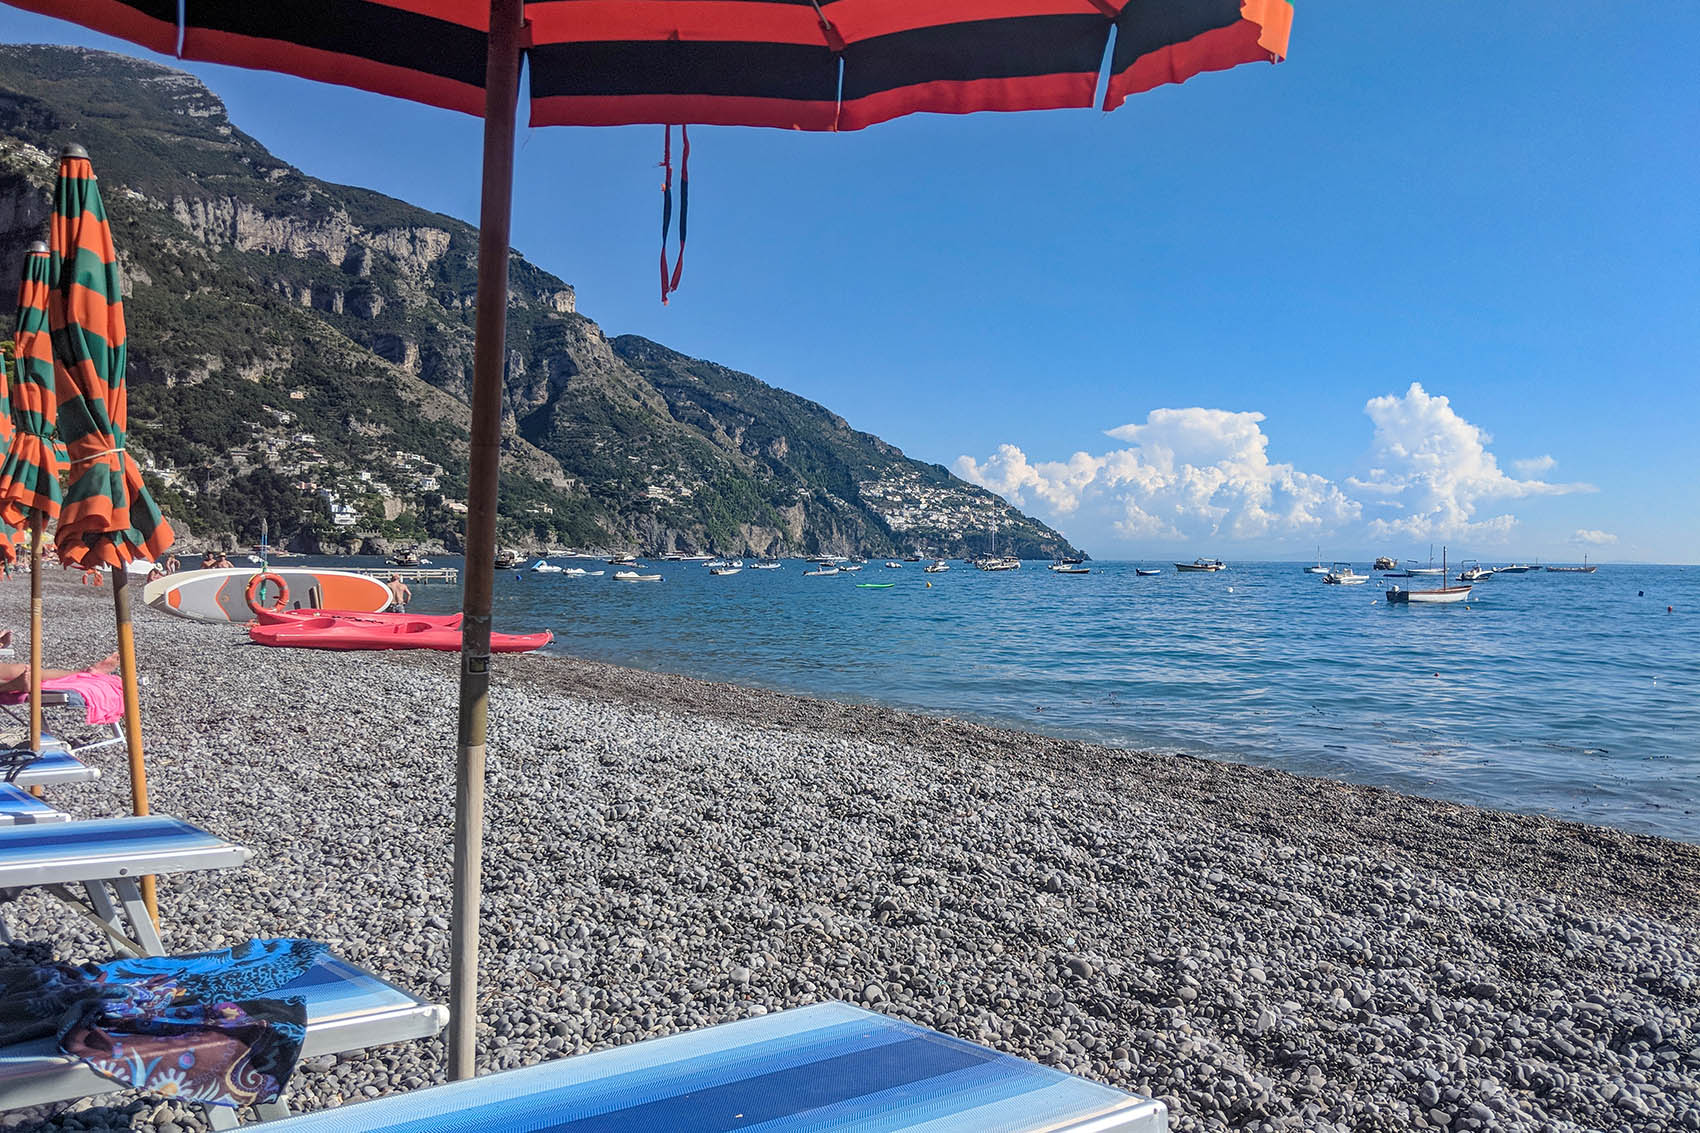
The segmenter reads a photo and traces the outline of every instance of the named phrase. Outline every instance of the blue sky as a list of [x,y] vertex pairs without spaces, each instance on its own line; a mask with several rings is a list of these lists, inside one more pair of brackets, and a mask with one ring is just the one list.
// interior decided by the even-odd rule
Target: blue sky
[[[1700,441],[1700,68],[1700,5],[1658,1],[1563,9],[1523,2],[1405,6],[1301,2],[1286,64],[1243,67],[1137,97],[1119,111],[915,118],[840,136],[704,128],[693,131],[691,238],[683,290],[663,309],[656,285],[659,128],[522,130],[513,244],[578,287],[580,309],[611,333],[639,333],[816,399],[868,431],[1000,490],[1101,557],[1180,554],[1410,556],[1444,540],[1455,555],[1700,562]],[[278,76],[196,65],[241,128],[313,176],[375,188],[471,221],[477,217],[479,123],[463,116]],[[70,42],[147,54],[59,22],[0,9],[0,35],[10,42]]]

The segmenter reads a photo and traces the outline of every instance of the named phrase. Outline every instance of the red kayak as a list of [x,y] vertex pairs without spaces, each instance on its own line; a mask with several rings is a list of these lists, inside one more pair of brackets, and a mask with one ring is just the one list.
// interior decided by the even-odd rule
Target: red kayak
[[[249,631],[252,641],[269,646],[345,650],[426,649],[444,651],[459,651],[462,645],[460,628],[413,618],[384,623],[368,623],[333,617],[296,618],[288,625],[251,625]],[[534,634],[491,634],[492,652],[524,652],[538,649],[552,642],[552,634],[546,631]]]
[[318,619],[333,619],[354,624],[379,625],[402,623],[426,623],[447,628],[458,629],[462,622],[463,614],[433,615],[305,608],[286,610],[258,610],[253,619],[263,626],[296,626]]

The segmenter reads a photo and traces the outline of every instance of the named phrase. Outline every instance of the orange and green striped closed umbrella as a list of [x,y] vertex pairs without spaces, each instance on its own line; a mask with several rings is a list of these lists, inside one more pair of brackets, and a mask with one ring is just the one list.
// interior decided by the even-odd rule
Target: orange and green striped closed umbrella
[[50,332],[48,302],[52,276],[48,245],[37,241],[27,253],[20,282],[14,345],[16,358],[9,390],[10,411],[6,416],[7,439],[4,462],[0,462],[0,524],[14,532],[22,529],[30,519],[38,517],[44,522],[57,517],[61,510],[60,463],[54,432],[57,410],[55,366]]
[[60,161],[50,228],[51,288],[48,305],[54,344],[65,377],[58,389],[58,428],[70,457],[70,478],[55,534],[61,562],[86,569],[104,566],[120,568],[137,559],[156,560],[172,544],[173,532],[148,492],[134,457],[127,453],[126,333],[118,259],[97,181],[87,155],[78,147],[68,147]]

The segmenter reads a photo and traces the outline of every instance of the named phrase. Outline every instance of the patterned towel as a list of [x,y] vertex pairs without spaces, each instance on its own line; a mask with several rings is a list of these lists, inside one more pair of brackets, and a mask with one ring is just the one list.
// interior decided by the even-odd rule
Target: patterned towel
[[104,964],[51,964],[0,970],[0,1045],[55,1034],[62,1050],[122,1085],[191,1101],[230,1106],[262,1104],[279,1098],[297,1061],[305,1032],[305,1006],[302,997],[274,994],[302,975],[329,947],[321,942],[295,939],[254,940],[236,948],[174,957],[127,959]]

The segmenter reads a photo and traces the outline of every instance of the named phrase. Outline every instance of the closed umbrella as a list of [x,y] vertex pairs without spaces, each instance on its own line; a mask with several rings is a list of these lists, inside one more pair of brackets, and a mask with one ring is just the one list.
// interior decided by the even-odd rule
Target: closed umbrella
[[26,253],[20,284],[14,340],[16,363],[9,391],[11,435],[0,470],[0,524],[15,532],[28,525],[30,548],[30,674],[29,741],[32,750],[41,750],[41,691],[43,610],[41,556],[46,522],[59,515],[61,452],[55,433],[56,407],[56,375],[48,311],[52,261],[47,243],[35,242]]
[[[148,814],[147,784],[141,737],[134,640],[129,601],[127,564],[140,557],[156,559],[171,545],[172,531],[147,491],[134,458],[127,451],[126,332],[118,261],[97,180],[85,151],[72,145],[60,157],[50,228],[50,286],[48,307],[54,347],[63,378],[58,387],[58,427],[68,452],[70,481],[56,529],[56,545],[62,562],[84,569],[111,568],[134,814]],[[151,916],[158,921],[152,878],[144,878],[143,895]]]
[[483,115],[485,123],[460,687],[449,1052],[452,1077],[472,1075],[490,620],[515,115],[522,54],[529,56],[531,124],[711,124],[847,131],[918,111],[947,113],[1091,106],[1099,74],[1110,73],[1103,107],[1111,110],[1130,94],[1207,71],[1284,57],[1292,12],[1287,0],[532,0],[330,0],[304,15],[301,5],[182,0],[177,5],[125,0],[67,6],[58,0],[7,0],[185,58],[281,71]]

